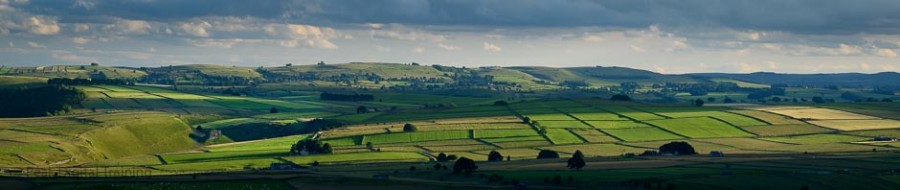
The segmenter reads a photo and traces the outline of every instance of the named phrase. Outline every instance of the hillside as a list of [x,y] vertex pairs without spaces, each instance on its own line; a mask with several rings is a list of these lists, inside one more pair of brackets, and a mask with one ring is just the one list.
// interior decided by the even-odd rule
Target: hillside
[[21,67],[0,68],[0,75],[5,75],[26,76],[46,78],[81,78],[85,79],[90,78],[113,79],[135,79],[143,77],[147,75],[146,72],[131,68],[83,65],[54,65],[53,66]]
[[900,83],[895,82],[900,80],[900,73],[894,72],[885,72],[873,74],[849,73],[823,74],[786,74],[766,72],[756,72],[758,73],[740,74],[718,73],[706,73],[686,74],[691,76],[695,76],[719,78],[725,78],[764,84],[778,84],[799,85],[822,86],[833,85],[851,87],[861,87],[884,86],[900,87]]
[[191,132],[191,128],[173,114],[160,112],[120,112],[118,113],[100,113],[55,117],[41,117],[18,119],[0,119],[0,165],[7,166],[30,166],[73,165],[101,160],[190,149],[196,146],[192,139],[188,136]]

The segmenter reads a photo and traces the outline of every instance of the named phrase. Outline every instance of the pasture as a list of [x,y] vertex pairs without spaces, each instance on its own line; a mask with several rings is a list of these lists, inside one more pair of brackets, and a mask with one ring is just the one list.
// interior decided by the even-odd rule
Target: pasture
[[754,135],[743,131],[733,126],[718,120],[706,117],[697,117],[693,118],[682,118],[644,121],[646,122],[681,135],[687,136],[693,138],[729,137],[749,137]]

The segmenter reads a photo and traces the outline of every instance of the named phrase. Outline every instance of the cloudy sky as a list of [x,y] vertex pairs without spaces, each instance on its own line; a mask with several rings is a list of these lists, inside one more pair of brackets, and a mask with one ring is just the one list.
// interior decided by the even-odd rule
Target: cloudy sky
[[211,64],[257,66],[275,66],[287,64],[339,63],[356,61],[437,64],[463,66],[625,66],[665,73],[770,71],[784,73],[884,72],[900,70],[900,0],[569,0],[264,0],[0,0],[0,65],[21,66],[97,63],[124,66],[154,66],[188,64]]

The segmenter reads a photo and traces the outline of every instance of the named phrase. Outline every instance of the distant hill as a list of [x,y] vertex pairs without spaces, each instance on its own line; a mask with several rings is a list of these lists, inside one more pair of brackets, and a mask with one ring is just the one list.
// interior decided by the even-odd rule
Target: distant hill
[[723,78],[732,79],[756,83],[769,84],[807,85],[817,86],[834,85],[848,87],[858,87],[887,86],[900,87],[900,73],[894,72],[885,72],[873,74],[849,73],[825,74],[783,74],[767,72],[756,72],[758,73],[740,74],[718,73],[707,73],[687,74],[690,76],[696,76],[714,78]]
[[611,66],[579,67],[560,68],[535,66],[485,67],[472,68],[434,65],[358,62],[338,64],[305,65],[270,67],[248,67],[213,65],[185,65],[135,68],[90,66],[0,67],[0,75],[23,76],[47,78],[94,78],[103,77],[115,79],[136,79],[143,83],[205,85],[245,85],[263,83],[302,81],[317,85],[332,85],[377,88],[385,86],[399,85],[414,86],[418,88],[433,88],[437,85],[457,87],[473,87],[499,89],[551,89],[575,84],[579,86],[598,87],[618,86],[622,83],[631,82],[647,86],[656,84],[677,83],[686,84],[732,82],[744,87],[757,88],[764,88],[774,84],[817,86],[833,85],[847,87],[899,86],[895,81],[900,81],[900,73],[888,72],[873,74],[848,73],[830,74],[782,74],[765,72],[745,74],[715,73],[700,73],[673,75],[632,68]]

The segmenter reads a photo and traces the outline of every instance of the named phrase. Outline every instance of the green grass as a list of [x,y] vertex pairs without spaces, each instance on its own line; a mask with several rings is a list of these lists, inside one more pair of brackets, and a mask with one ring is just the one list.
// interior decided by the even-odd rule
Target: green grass
[[475,138],[494,138],[507,137],[528,136],[540,136],[535,130],[531,129],[509,129],[507,130],[475,130],[474,132]]
[[261,122],[263,121],[258,119],[252,118],[232,118],[234,119],[229,119],[219,120],[211,122],[200,124],[203,128],[213,129],[244,124],[251,123]]
[[563,129],[548,129],[545,135],[547,138],[555,144],[566,144],[579,143],[583,143],[583,142],[579,137],[567,130]]
[[561,157],[570,157],[576,151],[580,151],[586,155],[584,156],[616,156],[621,155],[627,153],[634,153],[639,154],[649,149],[641,148],[636,148],[632,147],[613,144],[585,144],[583,145],[571,145],[561,146],[541,147],[541,149],[545,149],[552,150],[559,152]]
[[714,119],[703,117],[699,117],[695,118],[682,118],[658,120],[651,120],[646,122],[688,137],[695,138],[728,137],[749,137],[754,135],[738,129],[726,123]]
[[14,88],[34,86],[41,85],[45,85],[48,79],[46,78],[33,77],[21,76],[0,76],[0,89],[5,88]]
[[290,148],[286,149],[278,150],[268,149],[270,150],[245,151],[232,151],[210,152],[181,153],[173,154],[166,154],[162,155],[163,159],[170,164],[217,161],[230,160],[265,158],[269,158],[281,156],[287,156]]
[[590,108],[561,108],[559,109],[568,113],[581,120],[587,120],[585,121],[592,120],[628,120],[625,118],[623,118],[618,115],[608,112],[596,109]]
[[209,151],[214,152],[242,151],[281,151],[290,150],[291,146],[297,142],[308,137],[308,135],[294,135],[292,136],[280,137],[276,138],[253,141],[223,145],[217,145],[210,147],[205,148]]
[[542,126],[549,128],[591,128],[590,126],[586,125],[580,121],[537,121],[541,127]]
[[192,171],[215,170],[242,170],[250,168],[256,169],[267,168],[273,163],[283,163],[283,161],[272,158],[256,158],[254,159],[226,160],[203,162],[198,162],[175,164],[160,165],[152,166],[152,168],[169,171]]
[[521,136],[517,137],[510,137],[494,138],[490,138],[480,139],[485,141],[486,142],[497,143],[506,142],[527,141],[543,141],[547,140],[544,137],[540,136]]
[[608,110],[625,116],[636,120],[646,120],[659,119],[663,119],[663,117],[653,114],[637,110],[622,106],[603,106],[602,109]]
[[728,112],[732,112],[752,117],[765,121],[773,125],[781,125],[800,124],[804,124],[802,121],[796,120],[789,117],[771,113],[762,111],[754,110],[732,110]]
[[775,137],[765,138],[763,139],[774,141],[787,143],[798,144],[821,144],[843,142],[851,142],[860,141],[871,140],[871,138],[862,137],[845,135],[835,134],[815,134],[811,135],[796,136],[780,137]]
[[743,129],[752,133],[762,136],[774,136],[797,135],[808,134],[833,132],[834,130],[824,128],[806,124],[800,124],[798,125],[782,125],[760,126],[754,126],[740,127]]
[[524,114],[525,116],[534,121],[560,121],[575,120],[575,118],[569,117],[569,116],[562,113],[552,113],[548,114]]
[[325,143],[329,143],[330,145],[334,147],[341,146],[349,146],[358,145],[359,139],[363,137],[344,137],[346,138],[341,138],[324,140],[321,142]]
[[396,133],[386,134],[370,135],[366,135],[363,140],[363,144],[370,142],[374,144],[380,144],[399,143],[408,142],[431,141],[439,140],[462,139],[470,138],[470,131],[465,130],[463,131],[434,131],[412,132]]
[[352,153],[344,154],[322,155],[296,156],[284,157],[284,159],[297,164],[307,165],[316,161],[323,163],[352,162],[358,163],[363,162],[373,162],[396,161],[427,161],[429,158],[417,153],[407,152],[366,152],[362,153]]
[[659,112],[660,114],[675,118],[696,117],[711,117],[719,119],[729,123],[736,126],[752,126],[767,125],[767,123],[762,122],[753,118],[748,117],[731,113],[719,111],[682,111],[680,112]]
[[665,131],[654,127],[644,127],[642,128],[632,128],[610,129],[604,129],[602,130],[612,135],[620,138],[626,141],[648,141],[659,140],[678,139],[685,138]]
[[572,132],[581,137],[587,141],[591,143],[597,143],[614,142],[618,142],[618,140],[597,130],[591,129],[583,129],[579,130],[573,129]]
[[587,123],[596,128],[601,129],[610,129],[629,128],[650,127],[650,126],[645,124],[632,121],[586,121]]

